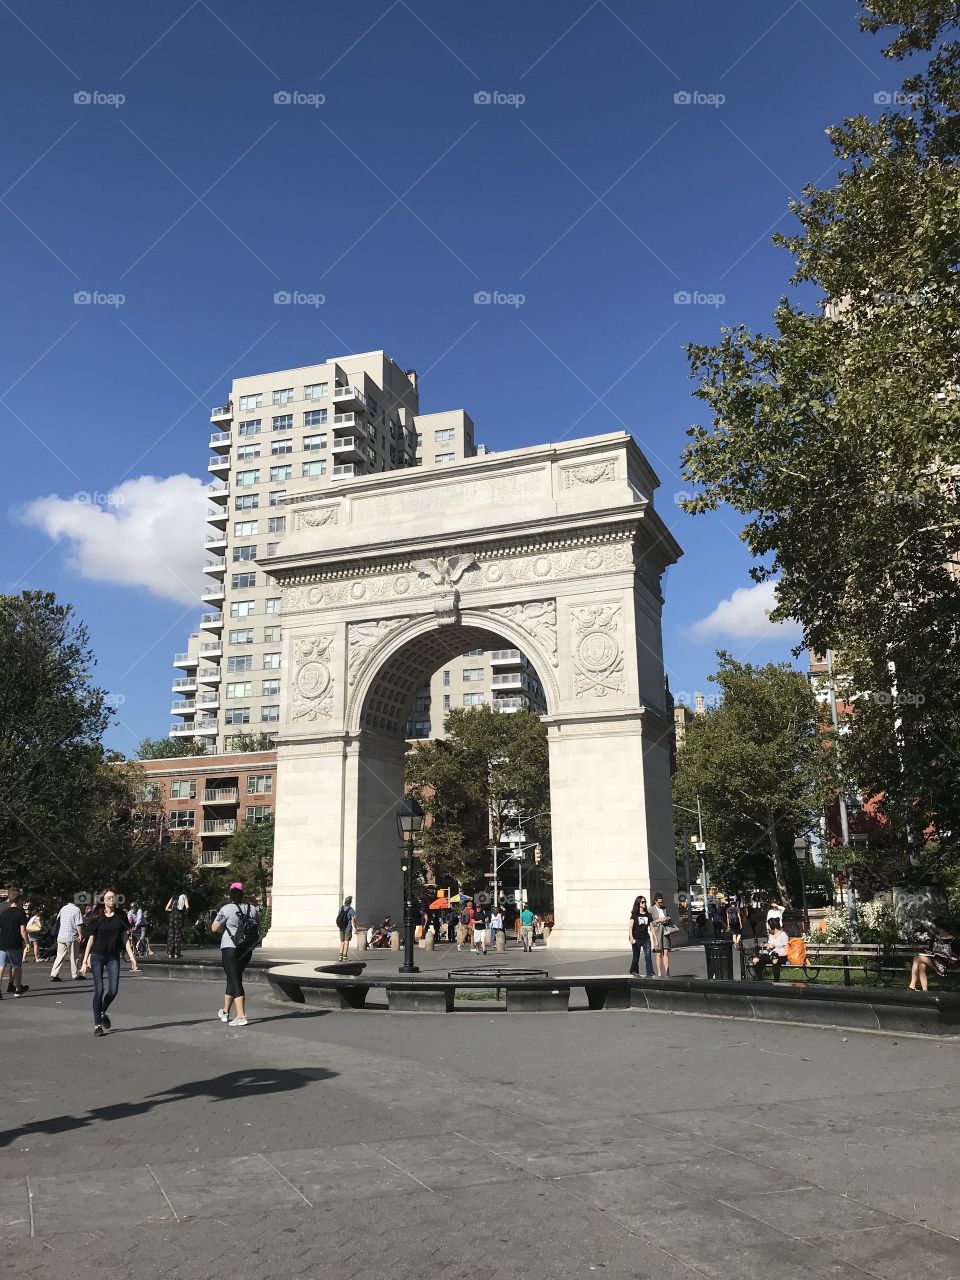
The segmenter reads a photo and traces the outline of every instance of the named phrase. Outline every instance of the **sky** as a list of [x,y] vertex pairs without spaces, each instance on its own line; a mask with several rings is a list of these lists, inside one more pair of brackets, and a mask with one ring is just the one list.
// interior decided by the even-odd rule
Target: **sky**
[[797,629],[767,623],[773,588],[754,586],[735,511],[690,518],[677,505],[688,489],[678,468],[688,426],[708,419],[692,392],[684,344],[716,341],[724,324],[763,329],[788,285],[791,261],[770,235],[796,226],[787,206],[807,182],[829,185],[836,165],[823,130],[849,114],[876,115],[903,72],[881,58],[881,40],[859,33],[855,0],[483,0],[156,0],[149,6],[118,0],[0,0],[0,32],[7,57],[0,98],[8,128],[0,177],[0,228],[6,304],[0,313],[0,413],[7,463],[0,474],[4,592],[43,588],[72,603],[89,628],[99,681],[117,706],[109,744],[131,754],[142,736],[167,733],[173,657],[199,619],[209,408],[224,401],[232,378],[380,348],[420,375],[423,412],[465,407],[488,448],[501,450],[620,430],[632,432],[662,481],[654,502],[686,553],[665,577],[664,655],[675,698],[706,690],[718,646],[752,662],[789,659]]

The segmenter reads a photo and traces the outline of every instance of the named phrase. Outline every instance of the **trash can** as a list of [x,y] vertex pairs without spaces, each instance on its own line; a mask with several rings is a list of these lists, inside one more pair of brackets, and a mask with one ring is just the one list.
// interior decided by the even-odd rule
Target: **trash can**
[[705,940],[703,944],[704,948],[706,967],[706,975],[708,979],[733,979],[733,953],[732,940],[722,937]]

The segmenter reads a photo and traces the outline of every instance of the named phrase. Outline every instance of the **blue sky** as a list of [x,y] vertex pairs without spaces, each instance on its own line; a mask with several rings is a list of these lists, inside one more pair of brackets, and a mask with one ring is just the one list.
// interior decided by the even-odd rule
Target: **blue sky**
[[[166,732],[173,659],[200,611],[186,602],[199,580],[195,486],[172,475],[205,476],[210,405],[221,402],[231,377],[382,347],[420,375],[424,411],[464,406],[476,420],[478,439],[497,450],[628,427],[662,478],[657,505],[687,553],[666,579],[665,655],[674,692],[705,688],[717,644],[758,661],[788,656],[790,633],[756,634],[760,600],[735,593],[751,586],[734,513],[691,519],[677,509],[679,451],[702,406],[691,398],[683,343],[715,340],[723,323],[765,327],[789,274],[789,258],[769,244],[772,231],[791,227],[786,201],[808,181],[827,183],[834,166],[823,129],[849,113],[876,114],[875,95],[897,89],[902,71],[881,58],[879,40],[858,33],[854,0],[673,0],[487,0],[481,5],[439,0],[179,0],[132,6],[122,0],[10,0],[0,10],[7,67],[0,98],[8,122],[0,203],[6,303],[0,316],[0,414],[12,462],[3,475],[4,589],[46,588],[73,602],[90,627],[101,682],[121,703],[110,743],[131,752],[142,735]],[[324,295],[323,306],[275,306],[278,290]],[[524,295],[522,305],[475,305],[478,290]],[[87,510],[29,503],[81,494]]]

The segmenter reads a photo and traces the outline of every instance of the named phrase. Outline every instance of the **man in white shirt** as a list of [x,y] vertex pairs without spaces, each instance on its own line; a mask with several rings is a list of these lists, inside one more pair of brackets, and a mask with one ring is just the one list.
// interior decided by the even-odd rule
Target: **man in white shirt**
[[77,944],[83,940],[81,927],[82,917],[79,907],[73,902],[68,901],[63,905],[58,913],[57,953],[51,972],[51,981],[60,982],[59,972],[65,958],[69,954],[72,979],[78,979],[77,952]]

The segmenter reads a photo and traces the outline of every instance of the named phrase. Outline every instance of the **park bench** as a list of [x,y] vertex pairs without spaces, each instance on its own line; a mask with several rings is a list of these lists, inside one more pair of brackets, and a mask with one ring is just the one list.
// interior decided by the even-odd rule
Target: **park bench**
[[[799,966],[785,962],[781,969],[803,977],[803,981],[814,982],[824,973],[842,973],[843,986],[853,986],[852,975],[859,972],[864,974],[866,981],[873,986],[891,986],[896,976],[909,974],[913,958],[923,947],[919,945],[885,947],[881,944],[853,944],[843,947],[828,947],[815,943],[807,945],[806,963]],[[741,953],[741,974],[745,979],[748,975],[749,962],[745,949]],[[952,984],[960,974],[936,981]],[[754,949],[760,951],[759,942]]]

